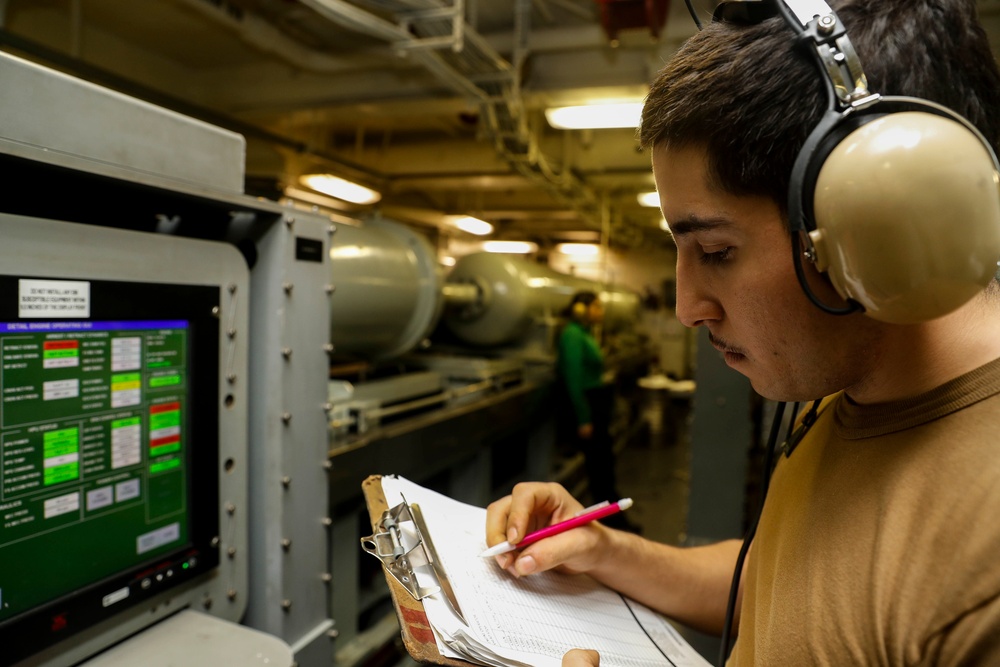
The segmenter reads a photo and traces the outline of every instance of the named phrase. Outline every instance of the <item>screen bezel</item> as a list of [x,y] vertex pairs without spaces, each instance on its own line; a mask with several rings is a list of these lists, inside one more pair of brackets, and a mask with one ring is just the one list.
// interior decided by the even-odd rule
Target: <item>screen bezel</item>
[[[103,621],[209,573],[219,566],[219,493],[220,325],[218,317],[221,295],[220,286],[87,279],[82,277],[31,275],[0,275],[0,295],[18,295],[18,280],[84,281],[90,283],[90,317],[57,319],[61,322],[183,320],[188,322],[188,408],[184,417],[188,446],[186,459],[188,542],[117,573],[85,585],[0,623],[0,645],[4,646],[5,660],[20,661]],[[0,299],[0,322],[40,322],[58,318],[20,318],[17,298]],[[109,606],[104,605],[105,595],[128,588],[129,597]],[[189,563],[187,568],[173,567],[171,576],[157,582],[156,574],[183,562]],[[143,585],[152,577],[153,585]]]

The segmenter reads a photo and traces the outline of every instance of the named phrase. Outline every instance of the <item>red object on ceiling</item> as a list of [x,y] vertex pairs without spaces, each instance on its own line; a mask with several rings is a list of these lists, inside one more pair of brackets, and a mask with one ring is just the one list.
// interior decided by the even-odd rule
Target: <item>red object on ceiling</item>
[[658,38],[661,30],[665,23],[670,0],[597,0],[600,10],[600,17],[602,25],[610,41],[617,41],[619,31],[624,29],[645,28],[649,29],[653,37]]

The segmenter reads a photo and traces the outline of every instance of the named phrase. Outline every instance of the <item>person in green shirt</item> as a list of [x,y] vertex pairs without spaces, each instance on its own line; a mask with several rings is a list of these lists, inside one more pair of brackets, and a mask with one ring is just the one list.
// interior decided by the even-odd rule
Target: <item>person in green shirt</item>
[[620,497],[615,484],[615,463],[610,426],[614,395],[612,385],[604,381],[605,364],[601,349],[591,330],[603,320],[604,310],[598,295],[590,291],[582,291],[575,294],[565,312],[567,323],[559,336],[557,371],[567,396],[570,409],[569,421],[575,426],[575,444],[584,455],[590,494],[595,502],[616,500]]

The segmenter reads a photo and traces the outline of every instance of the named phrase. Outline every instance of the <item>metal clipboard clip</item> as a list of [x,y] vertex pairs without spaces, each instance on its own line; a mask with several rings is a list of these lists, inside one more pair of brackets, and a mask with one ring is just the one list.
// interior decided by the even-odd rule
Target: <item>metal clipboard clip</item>
[[[419,507],[417,504],[410,505],[404,497],[401,503],[383,512],[379,522],[372,528],[378,532],[360,539],[363,550],[379,559],[387,570],[416,600],[420,600],[441,590],[458,617],[465,622],[449,579],[441,566]],[[439,586],[424,587],[419,584],[409,557],[418,547],[437,578]],[[412,523],[416,538],[413,544],[407,548],[400,524],[407,521]]]

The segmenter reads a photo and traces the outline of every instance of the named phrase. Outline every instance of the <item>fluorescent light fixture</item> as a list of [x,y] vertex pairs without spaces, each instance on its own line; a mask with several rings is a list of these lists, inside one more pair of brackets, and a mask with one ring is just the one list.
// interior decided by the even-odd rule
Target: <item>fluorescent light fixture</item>
[[538,246],[535,242],[519,241],[503,241],[495,240],[493,241],[487,241],[483,243],[483,250],[487,252],[496,253],[519,254],[529,254],[538,251]]
[[640,205],[646,207],[654,207],[658,208],[660,204],[658,192],[654,191],[650,192],[645,192],[637,194],[637,200]]
[[493,225],[487,222],[471,216],[449,216],[447,219],[450,224],[459,229],[468,233],[480,236],[484,236],[493,232]]
[[439,262],[444,266],[451,267],[455,266],[456,262],[456,258],[452,256],[448,255],[443,255],[439,257]]
[[619,128],[637,128],[640,122],[642,105],[640,101],[629,103],[603,103],[575,106],[558,107],[546,109],[545,114],[548,121],[551,126],[558,129],[596,129]]
[[381,199],[381,194],[374,190],[330,174],[308,174],[300,177],[300,183],[314,190],[351,203],[364,205],[376,203]]
[[561,243],[556,246],[555,250],[562,254],[579,258],[586,257],[597,257],[600,253],[600,246],[593,244],[567,243]]

